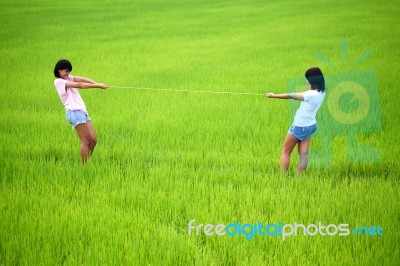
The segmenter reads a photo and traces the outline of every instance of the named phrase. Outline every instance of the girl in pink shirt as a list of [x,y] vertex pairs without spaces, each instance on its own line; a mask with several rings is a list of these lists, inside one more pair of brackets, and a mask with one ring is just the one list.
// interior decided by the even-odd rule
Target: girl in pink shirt
[[66,110],[66,118],[76,130],[80,139],[81,144],[80,149],[80,153],[82,160],[82,164],[86,163],[93,151],[97,142],[95,133],[91,123],[84,103],[79,93],[78,88],[82,89],[91,88],[98,88],[105,89],[109,87],[104,84],[96,82],[88,78],[68,75],[72,70],[72,65],[68,60],[62,59],[57,62],[54,69],[54,74],[56,78],[54,84],[62,102]]

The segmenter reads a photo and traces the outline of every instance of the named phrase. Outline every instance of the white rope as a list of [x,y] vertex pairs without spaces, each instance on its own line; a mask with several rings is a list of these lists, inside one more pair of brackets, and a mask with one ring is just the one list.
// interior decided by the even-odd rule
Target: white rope
[[183,90],[173,89],[153,88],[141,88],[133,87],[115,86],[109,86],[109,88],[118,88],[129,89],[138,90],[157,91],[162,91],[177,92],[181,92],[200,93],[218,94],[222,94],[241,95],[247,95],[264,96],[265,94],[254,93],[238,92],[227,92],[215,91],[195,90]]

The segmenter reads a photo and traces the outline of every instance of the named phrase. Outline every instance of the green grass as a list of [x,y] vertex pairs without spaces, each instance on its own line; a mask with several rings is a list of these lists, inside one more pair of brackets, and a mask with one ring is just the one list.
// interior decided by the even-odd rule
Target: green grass
[[[400,206],[398,124],[399,111],[396,90],[399,79],[399,6],[396,2],[360,1],[305,1],[301,4],[290,1],[271,2],[263,1],[84,1],[57,2],[51,1],[4,1],[0,2],[0,88],[2,97],[0,107],[0,265],[52,265],[56,264],[119,265],[271,265],[396,265],[400,262],[399,245]],[[345,72],[374,70],[376,74],[382,127],[379,131],[359,133],[361,143],[377,147],[382,159],[378,164],[352,163],[347,160],[347,135],[334,136],[332,149],[333,168],[310,169],[305,177],[296,176],[297,155],[293,153],[290,174],[282,175],[279,168],[281,146],[292,119],[288,102],[250,96],[141,91],[132,89],[82,90],[81,94],[86,103],[98,137],[95,153],[86,166],[80,166],[79,140],[65,119],[64,111],[53,84],[53,67],[59,58],[68,58],[73,64],[73,75],[86,76],[110,85],[136,87],[262,93],[270,91],[285,92],[288,79],[303,77],[306,68],[317,65],[328,75]],[[347,223],[351,228],[379,225],[384,228],[384,236],[294,236],[286,238],[256,236],[249,242],[242,236],[188,236],[188,222],[194,218],[198,224],[261,223]],[[352,65],[368,49],[374,54],[354,69]],[[348,42],[346,61],[342,64],[340,45],[342,38]],[[327,66],[315,56],[322,52],[337,68]],[[323,144],[316,139],[310,153]]]

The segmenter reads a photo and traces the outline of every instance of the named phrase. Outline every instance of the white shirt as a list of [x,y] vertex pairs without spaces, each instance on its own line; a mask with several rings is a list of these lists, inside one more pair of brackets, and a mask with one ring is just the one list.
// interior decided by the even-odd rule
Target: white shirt
[[[84,102],[83,101],[77,88],[68,88],[68,90],[65,86],[67,81],[61,78],[57,78],[54,82],[55,86],[60,97],[60,99],[64,106],[66,110],[80,110],[86,113],[87,113],[86,107]],[[73,76],[69,75],[68,77],[68,81],[73,81]]]
[[310,126],[316,124],[316,121],[315,116],[323,101],[325,96],[325,92],[319,92],[316,90],[309,90],[305,92],[304,91],[303,96],[304,100],[301,103],[299,109],[298,109],[294,118],[293,125],[296,126],[301,127]]

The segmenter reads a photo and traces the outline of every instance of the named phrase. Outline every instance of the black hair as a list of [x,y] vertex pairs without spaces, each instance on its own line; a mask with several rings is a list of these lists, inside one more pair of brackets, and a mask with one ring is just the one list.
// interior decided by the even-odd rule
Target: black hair
[[309,69],[305,72],[305,76],[308,81],[313,89],[315,89],[315,87],[317,87],[317,91],[322,92],[326,91],[325,90],[325,82],[323,74],[321,70],[317,67],[314,67]]
[[72,65],[69,61],[65,59],[60,59],[56,64],[54,70],[54,75],[56,78],[60,78],[59,74],[59,70],[63,70],[66,69],[70,71],[72,71]]

